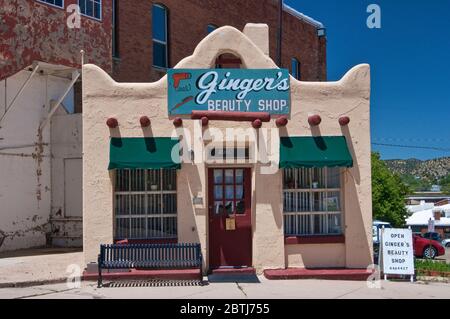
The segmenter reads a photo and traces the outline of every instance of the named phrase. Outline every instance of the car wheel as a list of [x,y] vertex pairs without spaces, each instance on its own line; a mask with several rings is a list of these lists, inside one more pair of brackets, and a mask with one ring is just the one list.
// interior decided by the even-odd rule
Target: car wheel
[[450,248],[450,242],[448,243],[447,243],[445,247],[448,248]]
[[426,247],[423,253],[423,257],[427,259],[434,259],[436,257],[437,253],[437,252],[436,248],[432,247]]

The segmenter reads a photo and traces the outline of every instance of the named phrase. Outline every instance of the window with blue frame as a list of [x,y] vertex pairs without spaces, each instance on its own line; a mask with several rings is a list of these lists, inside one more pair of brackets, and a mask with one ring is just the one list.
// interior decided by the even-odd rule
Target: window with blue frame
[[297,58],[292,58],[291,63],[291,74],[295,79],[300,80],[301,75],[300,71],[301,65]]
[[64,7],[64,0],[39,0],[37,1],[49,4],[62,8]]
[[207,32],[208,34],[212,32],[217,29],[217,26],[213,24],[208,24],[207,28]]
[[119,35],[118,28],[118,0],[113,0],[112,5],[112,56],[115,58],[119,58],[119,54],[118,33]]
[[101,18],[102,12],[102,1],[100,0],[78,0],[78,3],[80,7],[80,10],[81,14],[90,17],[100,20]]
[[168,68],[168,29],[168,10],[165,6],[158,4],[154,4],[152,8],[152,27],[153,49],[153,66],[160,68]]

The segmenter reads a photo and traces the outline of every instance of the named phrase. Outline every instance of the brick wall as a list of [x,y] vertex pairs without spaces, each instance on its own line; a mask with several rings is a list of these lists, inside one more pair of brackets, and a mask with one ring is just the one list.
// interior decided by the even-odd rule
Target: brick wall
[[67,25],[67,18],[73,13],[65,11],[70,4],[76,4],[78,0],[64,0],[64,8],[59,8],[33,0],[0,0],[0,80],[8,77],[28,66],[34,61],[41,61],[56,64],[79,67],[81,62],[80,53],[81,48],[85,51],[85,63],[94,63],[100,66],[108,72],[111,72],[111,20],[112,0],[103,0],[101,21],[82,16],[80,29],[70,29]]
[[[151,15],[153,2],[165,5],[169,10],[169,67],[173,67],[182,59],[192,53],[196,46],[207,34],[207,24],[213,24],[218,26],[231,25],[242,31],[246,23],[265,23],[269,25],[270,39],[270,55],[276,63],[278,12],[277,1],[269,0],[248,0],[244,1],[236,0],[221,1],[207,0],[162,0],[158,1],[144,0],[137,1],[129,0],[119,0],[118,7],[118,21],[119,29],[118,38],[119,58],[113,61],[113,77],[120,82],[145,82],[156,81],[165,74],[152,66],[152,30]],[[291,58],[296,57],[301,63],[301,70],[302,80],[309,81],[326,80],[326,38],[318,38],[316,27],[297,18],[283,11],[282,67],[290,69]]]

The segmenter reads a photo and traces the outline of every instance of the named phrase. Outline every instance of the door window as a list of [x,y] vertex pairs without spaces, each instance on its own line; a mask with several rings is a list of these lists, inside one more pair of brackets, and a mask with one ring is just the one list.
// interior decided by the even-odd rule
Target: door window
[[216,215],[225,212],[229,215],[236,214],[245,214],[245,206],[244,173],[244,169],[214,169],[213,177],[214,175],[214,211]]

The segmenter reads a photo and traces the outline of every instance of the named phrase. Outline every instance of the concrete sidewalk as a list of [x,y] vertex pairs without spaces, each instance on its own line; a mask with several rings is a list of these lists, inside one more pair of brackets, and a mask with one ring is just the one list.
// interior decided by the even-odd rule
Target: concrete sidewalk
[[[69,249],[43,248],[41,249],[31,249],[5,253],[0,253],[0,288],[26,287],[48,285],[62,283],[62,286],[66,286],[64,282],[71,273],[67,269],[69,265],[78,265],[83,272],[82,257],[82,252],[78,249]],[[339,287],[338,281],[323,281],[295,280],[269,281],[263,277],[259,277],[260,281],[265,283],[263,287],[274,287],[276,292],[278,287],[290,287],[291,285],[305,287],[310,283],[320,283],[326,286],[335,287]],[[225,283],[217,285],[213,283],[205,287],[194,287],[190,288],[184,287],[174,288],[181,293],[178,297],[183,297],[184,292],[186,292],[203,295],[204,291],[214,291],[217,287],[218,297],[220,294],[221,287],[226,287]],[[448,293],[441,296],[445,298],[450,298],[450,286],[448,278],[432,278],[418,277],[418,281],[437,282],[433,284],[442,284],[445,286],[438,286],[446,289]],[[86,282],[82,284],[87,290],[87,295],[96,294],[95,284],[91,282]],[[111,288],[108,290],[99,290],[106,293],[104,297],[108,298],[109,293],[113,293],[113,297],[119,297],[121,294],[115,295],[116,292],[125,290]],[[255,298],[259,297],[258,292],[261,286],[254,286],[250,285],[249,288],[255,287]],[[349,283],[343,286],[353,285],[365,286],[365,281],[357,283]],[[270,294],[266,297],[276,298],[276,295]],[[411,286],[404,287],[417,287],[418,283]],[[150,299],[158,296],[149,295]],[[303,295],[293,294],[303,298]],[[401,286],[405,283],[397,283]],[[134,288],[138,290],[146,288]],[[368,290],[372,293],[375,290]],[[130,290],[134,292],[137,290]]]
[[0,253],[0,288],[11,287],[20,287],[46,284],[64,282],[70,274],[67,270],[67,267],[72,264],[82,267],[82,252],[78,249],[68,249],[42,248],[40,249],[30,249],[11,252],[6,252]]
[[401,299],[407,298],[416,299],[433,299],[437,298],[450,299],[450,285],[441,283],[413,283],[405,282],[383,281],[380,288],[369,288],[366,282],[356,281],[302,280],[271,281],[259,276],[259,283],[238,283],[234,282],[224,283],[210,283],[204,286],[162,286],[151,287],[129,286],[97,288],[95,283],[89,282],[82,282],[80,288],[70,288],[66,283],[20,288],[8,288],[0,289],[0,299],[6,298],[35,299],[98,299],[108,298],[128,299],[241,299],[309,299],[313,298],[328,299]]

